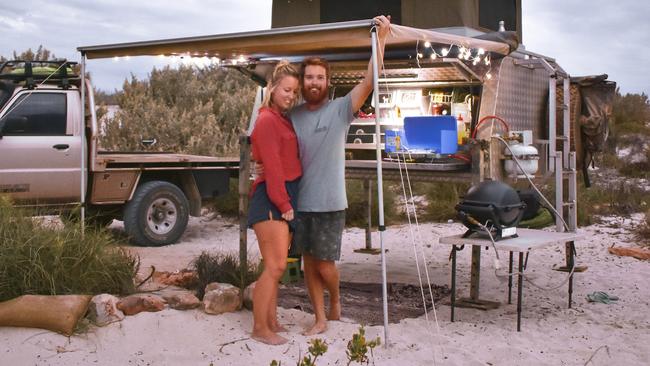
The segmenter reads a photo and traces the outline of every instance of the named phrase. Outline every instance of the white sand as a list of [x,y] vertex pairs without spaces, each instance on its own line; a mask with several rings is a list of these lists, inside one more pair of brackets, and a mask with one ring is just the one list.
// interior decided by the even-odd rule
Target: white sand
[[[598,348],[604,346],[591,360],[591,365],[650,365],[650,285],[650,262],[608,254],[607,248],[613,244],[624,246],[635,245],[629,230],[632,220],[610,219],[607,223],[581,229],[588,239],[577,242],[578,264],[589,266],[588,272],[575,274],[573,310],[567,308],[567,285],[553,291],[541,291],[525,283],[523,306],[522,332],[516,332],[516,304],[507,305],[507,285],[494,276],[492,266],[493,251],[483,251],[481,298],[503,302],[499,309],[488,311],[456,308],[456,322],[449,323],[450,307],[438,304],[436,308],[440,329],[439,336],[432,316],[429,325],[424,318],[408,319],[389,326],[390,347],[375,350],[375,365],[434,365],[457,365],[584,365]],[[308,339],[299,333],[311,322],[311,315],[295,310],[280,309],[281,320],[288,324],[290,343],[282,346],[267,346],[246,338],[251,327],[251,312],[245,311],[217,316],[205,314],[199,310],[189,311],[164,310],[158,313],[142,313],[102,328],[93,328],[86,334],[69,338],[37,329],[0,327],[0,365],[241,365],[268,365],[272,359],[281,360],[283,365],[294,365],[300,353],[306,352]],[[180,244],[159,248],[134,248],[142,257],[142,273],[152,264],[159,270],[184,269],[202,250],[238,252],[238,227],[232,222],[217,220],[206,222],[192,218],[190,228]],[[342,281],[381,282],[380,257],[354,253],[353,249],[364,246],[364,232],[360,229],[348,229],[344,237],[344,251],[340,265]],[[388,281],[418,284],[408,226],[393,226],[385,234],[385,244],[388,251]],[[463,232],[460,224],[427,224],[421,226],[422,237],[431,247],[426,249],[432,283],[450,284],[449,246],[437,245],[437,234],[448,235]],[[536,282],[550,286],[563,280],[567,274],[551,270],[553,266],[562,265],[564,260],[563,244],[531,253],[527,271]],[[329,345],[329,351],[319,360],[318,365],[346,365],[345,349],[347,342],[358,327],[353,321],[330,322],[330,329],[322,336]],[[457,281],[460,296],[468,294],[470,249],[459,252]],[[594,291],[604,291],[621,297],[617,304],[587,303],[585,296]],[[367,337],[383,336],[383,326],[367,327]],[[259,257],[253,234],[249,232],[250,257]],[[242,340],[220,348],[221,343]],[[374,236],[374,246],[378,246],[378,237]]]

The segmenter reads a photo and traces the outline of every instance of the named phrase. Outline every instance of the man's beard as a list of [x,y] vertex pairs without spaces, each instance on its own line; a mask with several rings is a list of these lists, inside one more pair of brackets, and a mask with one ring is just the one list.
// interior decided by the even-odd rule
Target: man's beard
[[326,87],[321,89],[320,89],[318,94],[314,95],[311,91],[312,88],[307,89],[303,89],[303,97],[306,102],[310,104],[318,104],[328,97],[328,88]]

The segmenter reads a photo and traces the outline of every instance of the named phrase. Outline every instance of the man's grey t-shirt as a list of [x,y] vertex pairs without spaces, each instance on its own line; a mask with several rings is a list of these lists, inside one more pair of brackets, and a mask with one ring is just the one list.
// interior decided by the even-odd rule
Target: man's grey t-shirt
[[345,144],[350,123],[354,118],[352,108],[351,95],[347,95],[327,102],[317,110],[309,111],[304,103],[290,111],[290,117],[298,138],[303,174],[299,184],[298,211],[311,212],[326,212],[343,210],[347,208],[347,202],[345,186]]

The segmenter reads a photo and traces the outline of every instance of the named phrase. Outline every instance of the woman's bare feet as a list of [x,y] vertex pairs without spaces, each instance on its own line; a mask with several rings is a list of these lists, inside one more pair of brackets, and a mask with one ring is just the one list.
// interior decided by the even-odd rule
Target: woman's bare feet
[[288,332],[287,328],[282,325],[278,322],[277,321],[270,326],[271,331],[275,332],[276,333],[283,333]]
[[266,331],[255,332],[255,331],[251,334],[251,338],[262,343],[273,345],[281,345],[287,343],[288,341],[287,339],[271,331],[264,332]]
[[302,334],[306,336],[309,336],[322,333],[326,331],[328,329],[326,320],[322,322],[317,322],[310,328],[304,331]]

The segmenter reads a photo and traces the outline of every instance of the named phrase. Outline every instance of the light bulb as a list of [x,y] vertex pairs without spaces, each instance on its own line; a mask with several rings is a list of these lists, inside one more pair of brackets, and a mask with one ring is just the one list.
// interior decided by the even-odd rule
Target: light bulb
[[485,54],[485,50],[483,48],[479,48],[478,51],[478,55],[482,55]]
[[431,45],[432,44],[428,41],[427,40],[424,44],[425,47],[430,47]]
[[436,59],[437,57],[436,53],[435,52],[431,54],[430,57],[432,60]]
[[492,76],[490,72],[489,71],[486,75],[486,77],[489,81],[492,77]]
[[419,59],[423,58],[423,54],[422,53],[418,53],[417,56]]
[[442,56],[445,57],[448,55],[449,51],[449,49],[445,48],[444,47],[441,51]]

